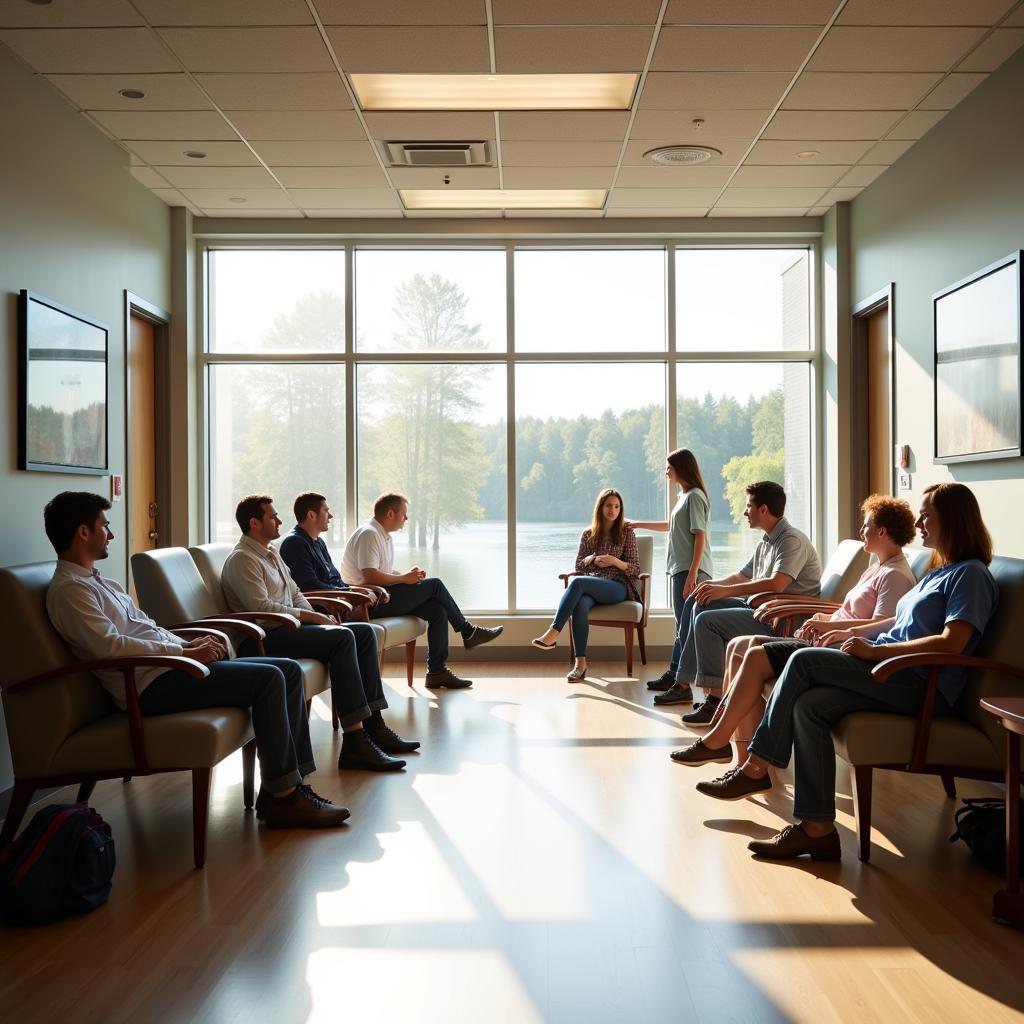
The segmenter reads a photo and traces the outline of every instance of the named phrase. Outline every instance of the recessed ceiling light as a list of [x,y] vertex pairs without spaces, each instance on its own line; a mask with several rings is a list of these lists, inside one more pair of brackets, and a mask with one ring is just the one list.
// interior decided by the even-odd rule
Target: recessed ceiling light
[[194,150],[190,150],[186,151],[183,151],[183,155],[191,159],[205,159],[207,156],[206,152]]
[[796,156],[800,159],[813,159],[821,155],[820,151],[816,150],[805,150],[796,153]]
[[118,94],[124,98],[134,100],[142,99],[146,94],[141,90],[131,88],[119,89]]
[[564,189],[554,190],[532,189],[401,189],[400,193],[403,203],[407,209],[441,210],[446,209],[600,209],[604,201],[606,189]]
[[643,153],[644,159],[656,164],[671,166],[683,166],[704,163],[721,156],[721,152],[713,147],[685,145],[661,147]]
[[229,202],[237,204],[243,204],[247,202],[247,198],[237,196],[229,197]]
[[349,76],[363,110],[549,110],[572,109],[612,110],[629,108],[638,77],[635,73],[610,74],[451,74],[353,74]]

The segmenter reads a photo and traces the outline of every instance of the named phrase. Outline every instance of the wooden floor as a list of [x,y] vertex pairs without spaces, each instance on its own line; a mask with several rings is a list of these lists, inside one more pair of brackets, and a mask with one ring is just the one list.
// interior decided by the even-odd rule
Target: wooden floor
[[[971,865],[963,844],[948,845],[953,806],[936,780],[883,773],[876,784],[876,846],[869,867],[856,861],[848,779],[841,773],[839,802],[844,858],[842,864],[767,864],[751,860],[747,838],[767,836],[788,820],[790,776],[784,772],[769,797],[721,805],[694,792],[694,783],[721,770],[680,768],[666,756],[686,735],[676,714],[653,710],[650,693],[615,664],[596,665],[585,684],[567,685],[562,664],[539,658],[529,665],[472,666],[478,684],[468,692],[408,690],[396,674],[387,680],[392,724],[425,743],[402,776],[339,775],[334,767],[338,747],[322,706],[315,705],[316,789],[351,806],[351,824],[332,833],[268,832],[242,810],[239,757],[216,770],[206,869],[191,866],[190,782],[186,775],[99,784],[92,801],[113,826],[119,860],[110,903],[93,914],[43,929],[0,930],[0,1006],[7,1021],[120,1022],[508,1022],[873,1021],[1021,1021],[1024,1008],[1024,937],[989,920],[991,894],[1000,880]],[[983,784],[965,783],[964,794],[992,791]]]

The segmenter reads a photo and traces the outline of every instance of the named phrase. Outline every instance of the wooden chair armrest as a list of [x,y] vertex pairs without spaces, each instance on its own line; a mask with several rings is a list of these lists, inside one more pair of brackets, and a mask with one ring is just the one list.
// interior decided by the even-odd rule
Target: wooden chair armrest
[[223,630],[234,630],[246,637],[261,640],[266,636],[265,631],[254,622],[228,618],[211,618],[192,622],[185,622],[168,627],[170,631],[175,632],[182,629],[203,628],[208,624]]
[[749,607],[753,608],[757,608],[771,600],[779,599],[780,593],[773,591],[763,591],[746,596],[745,600]]
[[346,602],[353,606],[372,603],[374,598],[362,591],[357,591],[350,588],[346,590],[332,590],[316,589],[303,591],[304,596],[311,600],[315,598],[329,598]]
[[1024,667],[1017,666],[992,660],[957,654],[936,652],[898,655],[877,663],[872,671],[872,675],[880,682],[884,682],[895,673],[907,668],[924,667],[963,666],[980,669],[988,669],[1024,679]]
[[226,633],[221,630],[215,628],[201,627],[186,627],[170,629],[169,631],[183,638],[199,637],[206,636],[213,636],[220,640],[227,646],[229,641]]
[[353,607],[348,601],[335,597],[330,597],[314,596],[310,602],[316,607],[322,608],[326,613],[331,614],[342,620],[349,617],[352,613]]
[[[257,622],[263,621],[276,623],[290,630],[297,630],[301,624],[297,617],[288,613],[256,611],[233,611],[228,613],[232,619]],[[213,621],[224,618],[222,616],[211,616],[207,619],[197,621]]]
[[[772,608],[765,606],[758,610],[759,614],[755,614],[755,620],[762,622],[767,622],[773,625],[782,620],[801,617],[808,618],[826,609],[819,606],[793,603],[793,604],[786,603],[777,608]],[[841,628],[841,622],[837,621],[836,628]]]

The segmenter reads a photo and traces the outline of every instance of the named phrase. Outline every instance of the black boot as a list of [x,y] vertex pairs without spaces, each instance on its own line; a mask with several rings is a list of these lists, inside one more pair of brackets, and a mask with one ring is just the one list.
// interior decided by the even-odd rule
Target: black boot
[[364,721],[364,729],[379,748],[387,754],[399,754],[412,752],[419,749],[420,741],[403,739],[392,730],[383,719],[379,711],[374,711],[368,720]]
[[397,771],[405,767],[406,761],[388,756],[379,746],[365,729],[358,729],[344,734],[338,765],[339,770],[388,771]]

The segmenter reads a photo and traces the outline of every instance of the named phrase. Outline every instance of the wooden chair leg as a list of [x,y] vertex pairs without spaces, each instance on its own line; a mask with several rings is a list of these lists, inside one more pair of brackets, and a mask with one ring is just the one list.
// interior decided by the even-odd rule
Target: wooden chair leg
[[133,776],[129,775],[125,775],[122,780],[124,784],[131,782]]
[[4,848],[13,842],[19,826],[29,806],[36,788],[34,784],[16,780],[13,789],[7,813],[0,836],[0,849]]
[[569,663],[571,667],[575,664],[575,649],[574,640],[570,622],[569,627],[569,643],[568,647],[569,655]]
[[306,700],[306,706],[307,722],[309,719],[311,714],[312,698]]
[[405,644],[406,652],[406,662],[407,680],[408,686],[412,687],[414,674],[415,661],[416,639],[414,638]]
[[859,860],[867,864],[870,858],[872,785],[873,781],[873,770],[871,766],[854,765],[852,777]]
[[197,869],[204,867],[206,854],[206,842],[210,791],[212,772],[212,768],[193,768],[192,773],[193,805],[193,832],[194,862]]
[[641,660],[642,665],[646,666],[647,662],[645,644],[644,626],[637,626],[637,636]]
[[634,627],[631,625],[624,626],[626,657],[626,666],[627,676],[632,676],[633,668]]
[[257,749],[255,738],[244,745],[242,749],[243,769],[243,802],[246,810],[251,810],[254,804],[254,785],[255,765]]
[[956,789],[955,776],[950,773],[941,773],[940,777],[942,781],[946,796],[950,799],[956,799],[957,794]]
[[75,802],[80,803],[86,803],[89,799],[96,785],[96,780],[82,782],[79,787]]
[[335,704],[333,688],[332,688],[330,701],[331,705],[332,729],[335,732],[339,731],[340,725],[340,721]]

